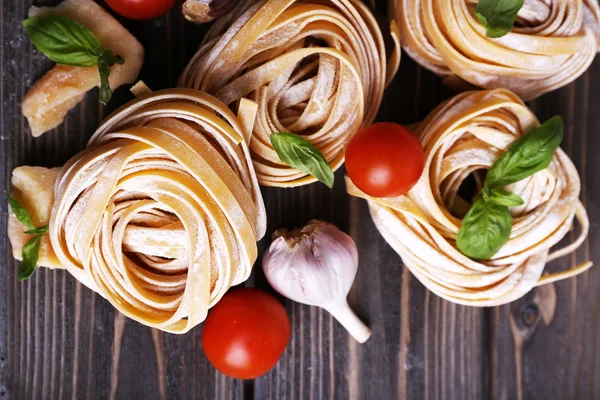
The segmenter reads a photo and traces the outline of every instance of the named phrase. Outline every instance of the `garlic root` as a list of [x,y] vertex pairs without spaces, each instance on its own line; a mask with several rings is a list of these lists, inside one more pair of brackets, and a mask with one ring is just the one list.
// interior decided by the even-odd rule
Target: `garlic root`
[[371,331],[358,317],[350,307],[347,302],[343,302],[325,307],[322,307],[331,314],[359,343],[364,343],[371,335]]

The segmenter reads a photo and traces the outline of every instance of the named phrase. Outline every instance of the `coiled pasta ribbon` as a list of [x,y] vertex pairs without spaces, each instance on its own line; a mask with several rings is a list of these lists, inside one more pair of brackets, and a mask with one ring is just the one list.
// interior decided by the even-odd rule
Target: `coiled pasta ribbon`
[[516,26],[504,37],[493,39],[486,37],[485,29],[476,17],[474,11],[477,0],[395,0],[395,11],[391,12],[396,16],[402,36],[402,46],[409,55],[423,66],[444,77],[447,84],[460,90],[472,85],[484,88],[508,88],[527,101],[564,85],[574,80],[586,70],[593,60],[600,44],[600,8],[597,0],[526,0],[518,14]]
[[[508,186],[508,190],[519,195],[526,201],[524,205],[510,208],[514,223],[509,240],[491,260],[479,262],[470,259],[457,250],[455,242],[462,220],[470,204],[458,194],[459,187],[468,176],[473,174],[480,189],[483,182],[482,170],[489,169],[514,140],[539,124],[535,116],[513,92],[499,89],[489,91],[465,92],[440,105],[419,126],[417,131],[426,154],[426,165],[421,179],[407,195],[388,199],[371,198],[361,192],[347,179],[348,193],[367,199],[373,220],[381,234],[400,256],[407,267],[424,285],[439,296],[456,303],[475,306],[490,306],[504,304],[519,298],[538,285],[578,274],[591,266],[589,261],[569,271],[542,276],[546,262],[574,251],[588,235],[589,223],[586,211],[578,199],[580,191],[580,179],[572,161],[561,149],[557,150],[549,167],[528,178]],[[572,227],[575,216],[581,225],[580,236],[567,247],[549,254],[549,249],[563,238]]]
[[[376,20],[364,4],[357,0],[316,0],[308,1],[286,0],[241,1],[233,11],[217,20],[204,39],[203,43],[180,77],[179,86],[191,87],[213,94],[228,105],[246,97],[258,103],[258,113],[250,146],[259,181],[262,185],[289,187],[311,183],[317,180],[281,162],[270,142],[269,137],[274,132],[291,132],[302,135],[321,151],[334,170],[342,166],[346,142],[359,128],[372,122],[380,106],[387,77],[391,78],[397,69],[400,55],[397,48],[390,59],[390,68],[386,67],[384,42]],[[397,44],[397,26],[392,22],[392,31]]]
[[216,303],[230,287],[247,279],[257,255],[257,240],[263,236],[266,228],[265,209],[244,137],[249,137],[256,108],[249,100],[241,105],[238,117],[224,104],[212,96],[190,89],[170,89],[142,95],[108,116],[90,140],[87,148],[67,162],[56,179],[55,197],[49,223],[52,248],[61,264],[77,279],[107,299],[125,315],[146,325],[175,333],[184,333],[204,320],[209,307]]

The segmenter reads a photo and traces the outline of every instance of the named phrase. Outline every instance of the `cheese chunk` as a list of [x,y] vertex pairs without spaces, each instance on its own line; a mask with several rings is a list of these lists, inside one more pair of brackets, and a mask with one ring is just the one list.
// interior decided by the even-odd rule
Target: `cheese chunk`
[[[82,100],[87,91],[101,84],[97,67],[77,67],[62,65],[56,65],[31,87],[23,99],[22,108],[24,116],[28,119],[33,136],[39,136],[43,133],[61,124],[68,111]],[[113,65],[109,78],[110,85],[113,90],[125,84],[133,83],[138,75],[144,59],[144,49],[134,36],[106,11],[92,0],[66,0],[55,7],[32,7],[29,11],[29,17],[48,15],[59,15],[68,17],[82,24],[93,32],[100,41],[105,49],[112,50],[114,55],[120,55],[125,59],[125,63],[121,65],[117,64]]]
[[[12,176],[12,184],[14,189],[12,196],[27,210],[35,227],[48,225],[51,211],[54,201],[54,186],[61,168],[51,168],[23,166],[15,169]],[[21,261],[22,246],[34,236],[23,233],[28,228],[17,220],[13,212],[9,208],[8,225],[8,235],[12,248],[13,257]],[[57,258],[52,248],[48,235],[42,235],[38,265],[53,268],[63,268]]]

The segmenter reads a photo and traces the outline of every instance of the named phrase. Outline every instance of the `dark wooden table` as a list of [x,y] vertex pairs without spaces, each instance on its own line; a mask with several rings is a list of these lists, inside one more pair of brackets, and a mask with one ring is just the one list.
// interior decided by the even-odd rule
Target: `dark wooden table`
[[[513,304],[485,309],[456,306],[430,293],[402,266],[401,260],[376,231],[364,201],[346,196],[342,171],[338,171],[333,191],[319,184],[291,190],[263,189],[268,215],[268,232],[305,223],[312,217],[330,221],[351,234],[358,244],[361,260],[357,278],[349,300],[372,327],[373,336],[360,346],[324,311],[284,300],[293,324],[292,340],[279,364],[267,375],[253,381],[234,380],[217,373],[204,357],[200,344],[201,326],[180,337],[151,329],[123,317],[109,303],[80,284],[66,272],[42,269],[26,282],[17,281],[18,262],[14,261],[5,234],[0,243],[3,256],[0,277],[0,398],[64,399],[107,398],[134,399],[177,398],[204,399],[448,399],[600,399],[600,266],[569,281],[541,287]],[[119,89],[108,107],[99,106],[97,90],[88,94],[83,102],[71,111],[62,126],[34,140],[19,106],[26,89],[53,64],[34,49],[20,25],[32,0],[0,0],[2,15],[0,34],[2,64],[0,93],[2,108],[0,188],[8,189],[12,170],[17,165],[59,166],[82,148],[104,115],[133,97],[126,88]],[[581,197],[592,221],[590,236],[577,254],[552,263],[549,268],[565,268],[587,259],[599,261],[600,172],[600,60],[595,61],[590,70],[572,84],[529,103],[542,121],[556,113],[565,117],[567,135],[563,145],[580,172],[583,184]],[[146,48],[146,60],[140,76],[152,89],[171,87],[200,42],[205,27],[192,26],[174,10],[168,16],[150,22],[123,21]],[[409,123],[420,120],[436,105],[454,94],[436,77],[403,54],[401,69],[386,94],[378,119]],[[270,290],[259,267],[246,284]],[[0,200],[1,214],[0,231],[6,232],[6,202]],[[35,0],[38,5],[55,4],[58,0]],[[269,237],[260,242],[261,254],[269,243]]]

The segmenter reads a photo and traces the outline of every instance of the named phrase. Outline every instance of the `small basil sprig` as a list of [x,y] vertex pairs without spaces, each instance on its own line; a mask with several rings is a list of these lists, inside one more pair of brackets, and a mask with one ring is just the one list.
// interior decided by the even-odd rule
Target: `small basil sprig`
[[47,233],[49,229],[48,225],[37,227],[34,226],[28,213],[20,203],[9,195],[6,194],[9,205],[18,220],[19,221],[28,228],[24,233],[36,235],[24,244],[22,251],[22,259],[21,266],[19,270],[18,279],[21,281],[27,279],[32,276],[36,269],[39,258],[39,254],[42,236]]
[[475,8],[475,14],[486,30],[486,36],[492,38],[498,38],[503,36],[510,32],[515,22],[517,14],[524,4],[524,0],[480,0]]
[[503,189],[501,187],[517,182],[534,174],[548,167],[555,152],[563,140],[563,124],[561,116],[554,116],[539,127],[531,130],[515,141],[511,145],[496,161],[488,172],[481,192],[477,195],[473,204],[463,219],[456,241],[458,249],[465,255],[473,259],[480,260],[490,259],[509,239],[512,226],[512,218],[508,207],[522,205],[525,201],[519,196]]
[[285,132],[280,132],[270,135],[270,140],[281,161],[305,173],[313,176],[331,188],[333,187],[334,179],[333,171],[322,153],[317,149],[307,140],[301,136],[293,133]]
[[97,65],[101,81],[99,101],[105,105],[110,99],[113,94],[108,81],[111,66],[115,64],[124,64],[123,57],[113,55],[112,51],[103,49],[102,45],[93,33],[84,26],[68,17],[60,16],[39,16],[24,20],[23,24],[31,40],[39,51],[58,64],[86,67]]
[[488,186],[485,186],[482,191],[483,201],[491,203],[498,205],[511,207],[518,206],[524,204],[524,200],[519,196],[515,194],[509,192],[503,189],[494,189],[490,190]]
[[462,253],[475,260],[488,259],[496,253],[509,239],[512,225],[512,217],[507,206],[500,205],[484,200],[482,196],[477,196],[475,201],[465,216],[458,234],[456,242],[459,249]]
[[559,116],[554,116],[545,122],[542,126],[533,129],[512,143],[508,150],[497,160],[487,174],[486,181],[487,185],[491,188],[498,188],[521,180],[533,174],[546,168],[550,163],[554,153],[559,146],[563,139],[563,119]]

